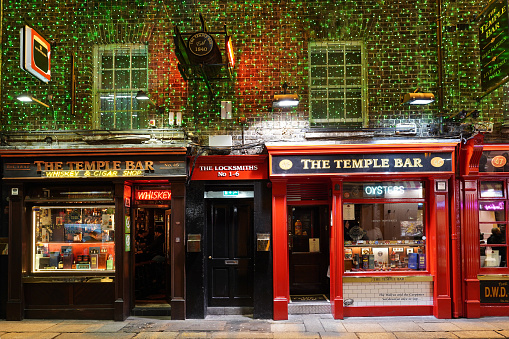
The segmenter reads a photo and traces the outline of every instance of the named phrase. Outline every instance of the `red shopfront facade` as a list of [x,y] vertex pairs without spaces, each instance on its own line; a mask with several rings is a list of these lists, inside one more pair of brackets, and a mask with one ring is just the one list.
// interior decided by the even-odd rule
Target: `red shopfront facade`
[[433,315],[438,318],[451,318],[451,266],[457,259],[449,247],[455,244],[455,237],[451,232],[452,216],[456,216],[453,191],[456,142],[407,145],[381,144],[290,146],[269,144],[269,176],[272,183],[273,295],[274,320],[288,319],[289,310],[295,297],[310,295],[323,295],[325,300],[330,300],[330,310],[335,319],[353,316]]
[[461,145],[461,175],[458,181],[458,187],[460,192],[458,202],[462,207],[461,219],[458,221],[462,247],[458,249],[462,257],[461,273],[453,272],[462,278],[454,280],[456,284],[455,289],[463,291],[458,298],[454,312],[455,316],[471,318],[478,318],[482,316],[506,316],[509,311],[509,270],[507,260],[508,246],[507,242],[509,217],[509,144],[484,144],[483,135],[477,135]]

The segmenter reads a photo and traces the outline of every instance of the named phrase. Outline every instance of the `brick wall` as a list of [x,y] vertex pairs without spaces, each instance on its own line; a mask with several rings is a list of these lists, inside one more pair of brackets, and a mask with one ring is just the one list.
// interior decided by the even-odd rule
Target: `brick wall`
[[[95,118],[93,114],[92,87],[94,81],[92,53],[94,44],[119,43],[148,43],[150,59],[149,92],[154,101],[165,108],[165,112],[183,111],[185,129],[201,136],[205,142],[209,134],[228,134],[233,136],[236,144],[265,142],[271,140],[304,140],[305,132],[309,127],[308,74],[308,42],[313,41],[339,41],[362,40],[366,45],[368,127],[393,127],[400,122],[416,122],[420,136],[428,136],[430,124],[439,123],[437,119],[464,109],[480,109],[482,119],[500,124],[504,121],[506,102],[503,89],[497,90],[479,103],[475,100],[479,91],[479,70],[476,22],[470,23],[473,13],[477,13],[488,1],[443,1],[442,22],[445,28],[467,23],[467,29],[443,32],[443,109],[437,104],[417,108],[399,105],[400,95],[418,89],[438,93],[437,11],[435,1],[425,0],[418,2],[390,1],[289,1],[217,1],[203,2],[167,0],[79,1],[51,1],[42,6],[38,2],[4,3],[2,51],[2,131],[71,130],[93,129]],[[204,83],[199,81],[184,82],[177,69],[177,60],[173,51],[173,29],[175,24],[183,32],[194,32],[200,29],[199,13],[203,14],[209,31],[222,30],[224,23],[233,39],[237,63],[232,81],[213,83],[214,94],[209,93]],[[45,85],[19,69],[19,30],[25,21],[44,35],[52,44],[52,81]],[[275,110],[271,108],[271,96],[282,91],[281,85],[285,82],[300,95],[301,103],[297,109]],[[26,90],[51,105],[51,109],[24,105],[15,100],[16,95]],[[234,120],[220,120],[220,100],[232,100]],[[74,116],[71,107],[71,74],[74,56],[77,89]],[[245,118],[246,124],[240,124],[237,118]]]

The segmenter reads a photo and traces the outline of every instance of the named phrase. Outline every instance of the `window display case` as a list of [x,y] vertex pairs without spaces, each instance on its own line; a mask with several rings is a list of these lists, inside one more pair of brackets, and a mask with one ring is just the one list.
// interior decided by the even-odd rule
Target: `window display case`
[[410,271],[426,270],[426,233],[424,191],[423,183],[419,182],[409,181],[407,182],[387,182],[345,183],[343,194],[345,199],[343,204],[344,248],[344,266],[346,272]]
[[114,213],[116,209],[112,206],[102,205],[104,206],[85,206],[76,207],[56,206],[36,206],[32,208],[33,234],[33,251],[32,272],[114,272],[115,248],[114,238],[115,226]]
[[479,227],[480,249],[480,265],[482,273],[502,273],[507,270],[507,251],[508,247],[507,240],[507,210],[508,200],[505,193],[505,181],[481,181],[479,189]]

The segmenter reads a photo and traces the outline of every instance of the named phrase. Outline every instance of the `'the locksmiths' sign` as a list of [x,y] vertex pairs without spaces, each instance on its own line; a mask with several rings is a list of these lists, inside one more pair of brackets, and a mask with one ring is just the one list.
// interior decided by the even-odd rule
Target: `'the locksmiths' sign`
[[240,156],[230,155],[228,156],[204,156],[197,159],[193,158],[190,159],[190,166],[192,173],[192,180],[262,180],[268,178],[268,163],[267,156],[263,155],[244,155]]
[[509,303],[509,280],[480,280],[481,291],[480,295],[480,299],[481,303]]
[[448,172],[452,171],[452,153],[438,152],[440,153],[410,153],[388,154],[346,154],[324,155],[281,155],[273,156],[271,166],[272,175],[297,174],[332,174],[398,172],[410,173],[411,172]]
[[23,178],[53,178],[57,179],[78,178],[97,178],[169,176],[185,175],[185,161],[160,160],[140,158],[135,159],[121,158],[113,160],[100,157],[92,159],[81,159],[67,158],[64,160],[53,159],[35,160],[28,162],[4,162],[4,179]]

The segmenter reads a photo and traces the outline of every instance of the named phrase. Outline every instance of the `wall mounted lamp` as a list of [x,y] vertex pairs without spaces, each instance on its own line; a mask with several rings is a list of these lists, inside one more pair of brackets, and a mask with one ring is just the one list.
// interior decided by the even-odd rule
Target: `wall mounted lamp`
[[273,100],[273,107],[294,107],[298,106],[299,102],[299,98],[297,94],[286,94],[288,86],[286,82],[285,82],[282,87],[283,87],[283,94],[275,94]]
[[18,96],[17,99],[18,100],[22,102],[35,102],[47,108],[49,108],[49,105],[37,99],[25,92]]
[[429,104],[435,101],[435,98],[433,93],[424,93],[420,92],[420,88],[418,88],[412,93],[408,93],[401,96],[401,104],[416,105],[424,105]]

